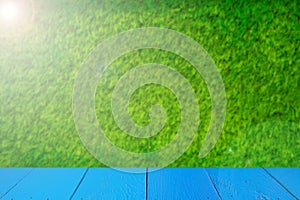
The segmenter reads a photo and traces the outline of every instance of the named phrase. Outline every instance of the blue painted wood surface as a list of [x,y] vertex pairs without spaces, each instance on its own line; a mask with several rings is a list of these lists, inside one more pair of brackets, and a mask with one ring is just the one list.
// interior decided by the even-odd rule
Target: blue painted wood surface
[[119,171],[110,168],[86,169],[37,169],[0,169],[0,199],[10,200],[27,199],[39,200],[65,199],[96,199],[145,199],[149,200],[172,199],[264,199],[299,199],[300,191],[300,169],[284,169],[280,168],[276,169],[234,169],[226,168],[216,169],[210,168],[206,169],[200,168],[167,168],[152,172],[146,173],[145,169],[139,169],[140,173],[131,173]]
[[145,186],[146,188],[145,169],[141,170],[145,173],[138,173],[140,174],[124,172],[109,168],[95,169],[91,168],[88,172],[78,189],[76,193],[72,199],[88,199],[99,200],[103,199],[116,200],[126,199],[131,200],[141,200],[146,199]]
[[223,168],[221,169],[206,169],[220,195],[224,199],[275,199],[294,200],[297,198],[292,194],[290,193],[275,180],[264,170],[259,168],[255,169],[246,169],[240,168],[236,169],[228,168]]
[[20,183],[32,170],[33,169],[25,168],[3,168],[1,169],[0,170],[0,199],[3,197],[10,191]]
[[208,175],[204,169],[186,168],[167,168],[152,172],[148,174],[148,194],[149,200],[158,200],[181,199],[209,199],[216,200],[220,199],[217,192],[214,187]]
[[47,169],[35,169],[16,186],[1,199],[9,200],[13,199],[14,200],[42,200],[69,199],[72,193],[76,187],[85,170],[86,169],[60,169],[51,168]]
[[280,184],[292,193],[298,198],[300,199],[300,171],[299,169],[291,168],[281,169],[283,168],[269,168],[271,169],[266,169]]

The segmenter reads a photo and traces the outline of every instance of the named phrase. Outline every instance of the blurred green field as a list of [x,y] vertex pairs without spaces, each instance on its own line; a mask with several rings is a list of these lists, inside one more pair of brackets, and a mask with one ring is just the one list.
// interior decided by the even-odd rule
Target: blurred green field
[[149,49],[134,51],[119,58],[107,70],[98,85],[96,95],[96,113],[100,124],[110,140],[118,146],[129,151],[138,152],[147,152],[157,150],[166,145],[174,138],[180,123],[180,107],[171,91],[161,86],[149,85],[138,89],[132,97],[129,109],[133,119],[138,125],[146,125],[150,122],[148,112],[151,105],[159,103],[166,109],[168,116],[165,126],[158,135],[150,139],[136,139],[123,133],[114,122],[110,105],[112,90],[121,76],[133,67],[147,63],[158,63],[170,66],[187,78],[197,94],[201,113],[199,130],[193,144],[180,158],[169,166],[174,167],[224,167],[300,167],[300,52],[300,3],[296,0],[274,1],[216,1],[140,0],[136,1],[114,0],[35,0],[35,19],[30,29],[17,36],[0,37],[0,167],[100,167],[104,166],[87,151],[80,139],[73,120],[72,111],[72,96],[74,80],[79,69],[87,56],[102,41],[121,32],[142,27],[157,27],[168,28],[186,34],[204,47],[213,59],[223,79],[226,91],[227,103],[226,121],[221,135],[215,147],[206,158],[200,159],[198,154],[210,121],[211,109],[210,96],[205,83],[193,66],[179,56],[161,50]]

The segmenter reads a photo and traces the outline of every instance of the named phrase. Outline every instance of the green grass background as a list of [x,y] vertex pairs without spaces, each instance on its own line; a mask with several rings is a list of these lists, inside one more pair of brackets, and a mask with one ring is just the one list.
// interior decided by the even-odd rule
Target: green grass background
[[129,151],[146,152],[156,150],[168,144],[176,134],[180,120],[180,108],[175,96],[167,89],[161,86],[151,85],[140,88],[132,97],[129,110],[137,124],[146,125],[149,121],[148,111],[152,104],[159,103],[164,106],[168,114],[166,125],[158,135],[149,140],[132,138],[123,133],[114,122],[111,112],[110,103],[111,92],[118,79],[132,67],[146,63],[153,62],[171,66],[187,78],[198,96],[201,115],[201,120],[197,136],[189,149],[177,160],[169,166],[205,167],[209,166],[252,167],[265,166],[300,167],[300,93],[299,89],[300,77],[300,56],[299,52],[300,38],[299,30],[300,4],[297,0],[275,1],[217,1],[141,0],[136,1],[114,0],[50,0],[35,0],[35,19],[30,29],[16,37],[0,38],[0,167],[100,167],[104,166],[85,149],[76,130],[72,115],[72,90],[77,71],[91,51],[102,41],[123,31],[143,27],[160,27],[172,29],[185,34],[201,44],[214,60],[223,79],[227,97],[227,114],[224,129],[217,144],[207,157],[200,159],[198,153],[210,122],[211,103],[209,93],[203,80],[193,67],[183,59],[168,52],[150,49],[131,52],[121,57],[110,66],[99,83],[96,94],[96,111],[99,122],[107,136],[117,145]]

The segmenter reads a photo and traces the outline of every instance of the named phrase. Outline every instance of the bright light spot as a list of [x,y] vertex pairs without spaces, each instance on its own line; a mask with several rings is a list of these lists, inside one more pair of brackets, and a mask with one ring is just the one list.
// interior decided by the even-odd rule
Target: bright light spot
[[32,27],[35,13],[34,10],[34,0],[0,0],[0,38],[9,38],[19,36],[26,32]]
[[18,17],[19,11],[18,5],[16,3],[9,1],[5,1],[0,4],[0,15],[1,19],[6,21],[10,21],[14,20]]

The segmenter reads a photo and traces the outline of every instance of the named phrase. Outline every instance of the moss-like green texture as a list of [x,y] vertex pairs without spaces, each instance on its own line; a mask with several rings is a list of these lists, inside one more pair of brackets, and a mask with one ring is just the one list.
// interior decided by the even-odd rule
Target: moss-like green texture
[[227,97],[227,113],[225,125],[217,144],[207,157],[200,159],[198,153],[210,122],[211,106],[209,92],[203,79],[189,63],[180,57],[164,51],[147,49],[128,53],[117,60],[108,68],[98,86],[96,94],[96,112],[99,122],[107,135],[116,145],[129,151],[146,152],[157,150],[166,145],[173,139],[179,126],[180,118],[180,107],[171,91],[163,87],[155,85],[145,86],[136,91],[131,100],[129,110],[137,124],[146,125],[149,121],[148,111],[152,104],[161,103],[169,114],[162,132],[149,140],[132,138],[123,133],[114,122],[111,112],[110,101],[112,90],[118,79],[132,67],[145,63],[158,63],[171,66],[187,78],[198,96],[201,114],[199,130],[193,143],[187,151],[176,161],[169,166],[205,167],[209,166],[250,167],[273,166],[288,167],[300,167],[300,86],[300,58],[299,48],[300,44],[299,23],[300,5],[298,0],[274,1],[222,1],[141,0],[135,1],[113,0],[54,0],[48,1],[36,0],[35,5],[35,20],[30,29],[16,37],[0,38],[0,167],[99,167],[104,166],[87,151],[82,143],[76,130],[72,115],[72,90],[77,71],[91,51],[102,41],[123,31],[143,27],[161,27],[176,30],[189,36],[203,46],[214,60],[223,79]]

